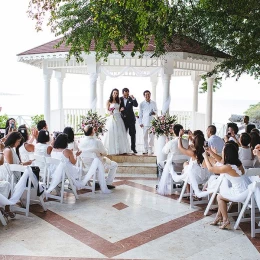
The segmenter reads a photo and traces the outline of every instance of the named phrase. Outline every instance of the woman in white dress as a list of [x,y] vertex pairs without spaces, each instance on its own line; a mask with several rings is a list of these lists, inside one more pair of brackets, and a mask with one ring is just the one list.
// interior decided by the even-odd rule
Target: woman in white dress
[[69,127],[65,127],[63,131],[63,133],[67,134],[68,136],[68,149],[69,149],[76,152],[77,151],[79,150],[77,142],[74,139],[74,133],[73,128]]
[[218,211],[215,220],[210,225],[218,225],[218,223],[223,222],[219,229],[225,229],[230,227],[230,223],[228,219],[227,208],[227,203],[231,201],[239,202],[243,202],[246,198],[248,193],[248,183],[244,175],[245,171],[241,162],[239,159],[237,146],[230,142],[226,143],[222,153],[223,165],[217,166],[213,166],[210,161],[207,152],[203,154],[205,161],[207,167],[209,171],[218,174],[225,174],[225,177],[222,182],[219,195],[217,196],[218,204]]
[[110,96],[109,100],[107,102],[107,109],[109,112],[110,116],[108,117],[106,127],[108,131],[105,136],[104,143],[105,148],[108,150],[108,154],[122,154],[129,153],[130,151],[130,146],[129,142],[124,123],[121,117],[121,115],[119,109],[120,106],[119,93],[118,89],[113,89]]
[[28,161],[33,159],[34,150],[35,148],[33,144],[29,143],[28,144],[29,136],[28,130],[26,126],[27,125],[20,125],[18,129],[18,132],[20,132],[23,138],[20,145],[19,150],[21,161]]

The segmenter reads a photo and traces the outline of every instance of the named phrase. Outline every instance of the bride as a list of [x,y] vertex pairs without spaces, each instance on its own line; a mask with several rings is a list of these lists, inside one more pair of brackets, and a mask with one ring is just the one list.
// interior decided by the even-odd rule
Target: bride
[[108,118],[106,127],[108,131],[105,136],[104,141],[104,145],[107,150],[108,150],[108,154],[120,154],[129,153],[130,151],[130,146],[127,135],[124,123],[121,117],[120,111],[123,110],[123,107],[119,112],[120,102],[119,97],[119,93],[118,89],[113,89],[110,95],[110,97],[108,101],[106,106],[108,111],[110,115]]

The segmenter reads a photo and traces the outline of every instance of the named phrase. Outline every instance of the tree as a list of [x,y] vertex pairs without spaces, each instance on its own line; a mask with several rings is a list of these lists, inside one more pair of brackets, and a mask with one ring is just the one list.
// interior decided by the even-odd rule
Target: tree
[[32,122],[31,123],[31,127],[36,127],[38,122],[42,120],[44,120],[44,115],[42,114],[38,115],[36,115],[31,117]]
[[47,12],[49,16],[48,22],[53,32],[63,36],[58,46],[63,43],[71,47],[69,55],[74,55],[79,61],[82,50],[88,53],[91,45],[95,47],[96,59],[105,58],[113,52],[113,45],[123,57],[122,47],[126,44],[135,43],[131,55],[142,55],[153,37],[154,41],[154,56],[159,56],[167,52],[167,44],[170,44],[175,36],[187,36],[199,41],[205,48],[216,48],[232,56],[214,68],[210,75],[222,72],[228,77],[233,76],[240,77],[242,73],[247,73],[258,78],[260,74],[260,22],[260,8],[258,0],[232,0],[228,1],[216,0],[142,0],[30,0],[29,15],[37,21],[36,28],[40,30]]
[[260,122],[260,102],[254,105],[250,105],[250,106],[244,113],[244,114],[249,116],[251,122],[252,121],[256,121]]

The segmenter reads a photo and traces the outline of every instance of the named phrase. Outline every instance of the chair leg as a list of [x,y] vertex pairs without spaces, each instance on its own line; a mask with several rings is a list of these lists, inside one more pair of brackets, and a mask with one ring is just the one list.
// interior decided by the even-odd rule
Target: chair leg
[[190,209],[193,209],[194,207],[193,193],[193,188],[191,184],[190,185]]
[[64,189],[65,175],[63,172],[62,179],[61,193],[60,196],[61,196],[60,199],[60,203],[63,203]]
[[29,178],[28,181],[27,195],[26,208],[26,217],[30,216],[29,215],[30,201],[31,195],[30,197],[31,191],[31,178]]
[[251,196],[251,237],[255,237],[255,200],[254,196]]
[[188,179],[187,177],[186,179],[183,186],[180,196],[178,200],[179,204],[181,202],[187,187]]
[[211,196],[211,197],[207,206],[204,213],[204,217],[205,215],[206,217],[210,209],[211,205],[212,205],[217,193],[217,191],[215,191]]
[[2,213],[0,211],[0,220],[3,226],[6,226],[7,224],[7,223]]
[[250,192],[247,197],[241,210],[234,226],[235,231],[238,227],[239,226],[239,222],[240,223],[245,211],[246,211],[246,209],[249,203],[252,196],[252,192]]
[[96,172],[93,176],[92,189],[92,193],[95,193],[95,189],[96,177]]

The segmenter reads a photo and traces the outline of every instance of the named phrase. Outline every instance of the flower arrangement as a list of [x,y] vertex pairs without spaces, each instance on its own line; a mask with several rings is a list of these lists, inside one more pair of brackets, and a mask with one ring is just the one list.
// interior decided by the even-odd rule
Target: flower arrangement
[[164,135],[168,138],[170,138],[173,134],[173,127],[177,120],[177,116],[176,115],[170,116],[169,114],[165,114],[163,115],[154,117],[154,118],[151,122],[151,126],[149,129],[149,133],[155,134],[158,137]]
[[83,128],[84,130],[85,126],[90,125],[94,128],[95,128],[97,138],[100,135],[104,135],[104,133],[108,130],[105,128],[106,122],[106,118],[99,115],[98,114],[97,112],[93,112],[92,110],[89,110],[86,116],[81,116],[81,123],[80,128],[83,132]]

